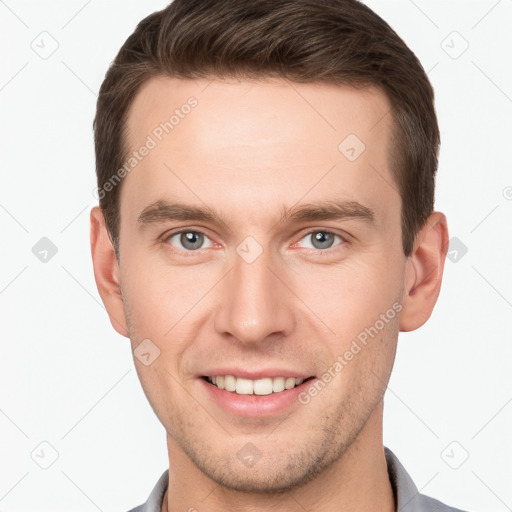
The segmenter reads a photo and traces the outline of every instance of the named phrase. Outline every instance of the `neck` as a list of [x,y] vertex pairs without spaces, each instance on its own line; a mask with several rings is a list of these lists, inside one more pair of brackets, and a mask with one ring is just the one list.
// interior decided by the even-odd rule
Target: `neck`
[[270,494],[243,493],[227,489],[212,480],[199,470],[169,435],[167,437],[169,460],[169,484],[164,500],[162,512],[174,512],[180,510],[211,512],[222,510],[236,510],[242,512],[269,511],[276,512],[285,512],[296,511],[298,507],[307,510],[321,510],[327,512],[353,512],[360,510],[387,512],[394,512],[396,508],[393,492],[389,479],[382,440],[382,416],[383,406],[382,401],[374,410],[364,427],[342,456],[314,479],[299,488],[278,494]]

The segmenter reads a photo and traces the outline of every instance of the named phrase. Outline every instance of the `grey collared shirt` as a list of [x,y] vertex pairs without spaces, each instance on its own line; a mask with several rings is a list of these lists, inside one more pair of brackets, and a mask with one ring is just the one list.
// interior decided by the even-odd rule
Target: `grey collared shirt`
[[[390,481],[392,485],[396,503],[396,512],[462,512],[461,510],[450,507],[430,497],[420,494],[417,488],[409,475],[394,454],[387,448],[385,448],[385,453]],[[159,479],[145,503],[128,511],[130,512],[160,512],[164,496],[168,483],[168,470],[166,470]]]

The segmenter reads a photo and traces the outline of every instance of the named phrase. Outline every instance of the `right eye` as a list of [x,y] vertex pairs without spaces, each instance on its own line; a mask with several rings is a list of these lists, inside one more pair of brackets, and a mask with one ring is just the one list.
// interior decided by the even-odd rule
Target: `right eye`
[[[208,237],[199,231],[185,230],[169,235],[167,239],[167,242],[174,247],[189,252],[195,251],[212,246],[212,244]],[[203,246],[203,245],[206,241],[209,245]]]

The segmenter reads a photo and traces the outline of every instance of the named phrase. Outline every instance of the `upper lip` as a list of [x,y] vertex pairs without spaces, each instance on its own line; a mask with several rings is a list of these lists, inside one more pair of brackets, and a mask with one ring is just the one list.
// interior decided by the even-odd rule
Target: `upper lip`
[[236,368],[213,368],[215,369],[206,370],[205,373],[200,374],[201,377],[210,377],[230,375],[251,380],[256,380],[264,378],[283,377],[288,377],[301,378],[305,379],[314,375],[310,373],[306,373],[294,370],[279,368],[271,368],[255,370],[251,370]]

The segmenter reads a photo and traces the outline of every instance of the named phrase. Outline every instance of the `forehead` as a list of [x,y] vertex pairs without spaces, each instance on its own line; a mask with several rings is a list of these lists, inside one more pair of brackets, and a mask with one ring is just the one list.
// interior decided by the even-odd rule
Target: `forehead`
[[284,205],[296,202],[307,196],[307,200],[338,198],[372,203],[372,208],[384,207],[389,200],[399,201],[388,164],[390,147],[391,119],[389,102],[383,93],[373,88],[357,89],[350,87],[317,83],[298,84],[282,79],[260,81],[210,80],[190,80],[158,77],[146,82],[135,98],[127,119],[127,146],[130,154],[144,146],[151,147],[126,176],[121,198],[129,194],[131,207],[140,211],[148,204],[169,196],[175,199],[206,202],[210,204],[222,198],[224,207],[238,207],[249,214],[248,200],[255,211],[274,203],[279,210]]

